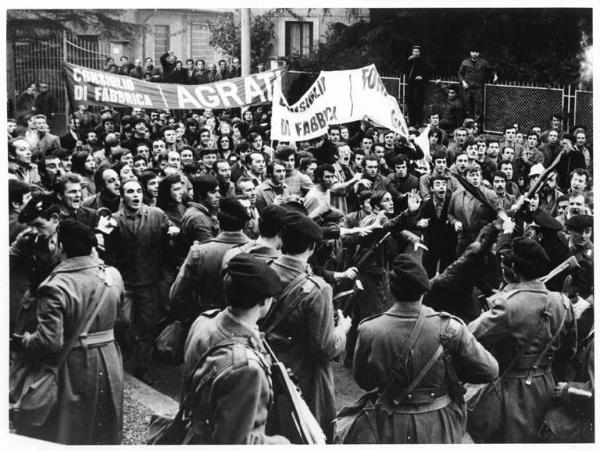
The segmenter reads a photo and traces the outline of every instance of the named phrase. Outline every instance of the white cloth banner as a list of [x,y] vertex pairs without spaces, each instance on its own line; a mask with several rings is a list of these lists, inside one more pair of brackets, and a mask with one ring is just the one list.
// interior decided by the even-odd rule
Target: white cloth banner
[[408,138],[406,122],[396,99],[388,93],[374,65],[370,65],[359,69],[338,71],[322,71],[310,89],[294,105],[289,105],[282,92],[280,78],[276,79],[274,85],[272,112],[271,138],[282,141],[300,141],[316,138],[327,133],[329,125],[355,121],[367,118],[379,126],[386,127]]

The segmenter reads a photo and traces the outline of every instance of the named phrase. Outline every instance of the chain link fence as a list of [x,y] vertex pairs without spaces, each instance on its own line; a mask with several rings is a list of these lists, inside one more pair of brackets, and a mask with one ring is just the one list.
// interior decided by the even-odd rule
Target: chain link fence
[[565,93],[563,89],[527,87],[504,85],[486,85],[484,95],[484,131],[491,133],[503,133],[505,125],[518,123],[521,130],[530,130],[534,125],[544,128],[550,119],[551,115],[563,111],[563,98]]
[[593,145],[593,91],[587,91],[577,90],[575,93],[574,118],[574,125],[578,125],[584,127],[586,131],[586,136],[587,142],[591,145]]

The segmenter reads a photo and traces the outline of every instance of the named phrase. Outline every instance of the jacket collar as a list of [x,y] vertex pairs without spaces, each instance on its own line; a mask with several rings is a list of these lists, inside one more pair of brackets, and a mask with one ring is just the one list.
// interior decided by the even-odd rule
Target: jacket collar
[[283,255],[274,262],[278,265],[285,268],[290,270],[293,275],[298,275],[304,272],[307,272],[308,264],[302,260],[298,258],[288,255]]
[[235,244],[246,243],[251,240],[241,231],[221,231],[212,241]]
[[64,260],[60,263],[54,268],[53,273],[70,272],[83,271],[81,270],[97,267],[103,264],[102,260],[97,257],[89,255],[90,256],[83,256],[68,258]]
[[418,316],[419,313],[422,307],[422,303],[420,300],[415,302],[404,302],[396,301],[392,306],[387,312],[388,313],[400,315],[405,316]]
[[253,339],[259,345],[261,341],[260,333],[257,325],[254,325],[243,321],[232,313],[229,307],[228,308],[219,313],[217,317],[217,326],[224,335],[242,337]]

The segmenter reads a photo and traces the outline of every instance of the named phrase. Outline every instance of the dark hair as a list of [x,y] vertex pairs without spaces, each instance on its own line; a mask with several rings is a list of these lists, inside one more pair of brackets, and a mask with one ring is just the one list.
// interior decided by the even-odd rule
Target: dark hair
[[282,160],[275,159],[267,164],[267,177],[272,177],[273,175],[275,165],[281,166],[285,168],[285,162],[281,161]]
[[246,140],[248,143],[252,143],[257,137],[261,137],[262,140],[262,136],[260,133],[256,132],[252,132],[250,133],[249,133],[246,139]]
[[258,226],[260,236],[268,238],[272,238],[282,231],[283,225],[281,218],[277,218],[273,216],[269,216],[265,217],[261,216],[259,219]]
[[434,186],[434,182],[438,180],[442,180],[448,184],[448,179],[446,176],[440,175],[435,175],[431,177],[430,176],[429,184],[430,188]]
[[[568,194],[561,194],[556,200],[556,204],[563,201],[568,201],[570,197],[570,195]],[[580,192],[579,194],[581,194]]]
[[317,181],[322,181],[324,176],[324,174],[327,170],[327,172],[335,173],[335,169],[334,168],[331,164],[326,163],[318,165],[314,172],[314,179]]
[[211,175],[203,175],[205,176],[195,177],[192,181],[194,196],[194,202],[200,202],[206,198],[209,192],[214,192],[218,187],[218,181],[216,177]]
[[60,223],[57,229],[58,241],[61,243],[63,251],[68,258],[90,255],[92,248],[98,245],[96,237],[93,230],[88,226],[82,223],[72,219],[66,219]]
[[501,168],[503,164],[510,164],[514,171],[514,165],[512,161],[508,160],[505,159],[500,162],[499,167]]
[[282,248],[281,250],[283,254],[293,255],[297,255],[302,253],[309,249],[317,244],[317,241],[312,238],[308,237],[304,235],[300,235],[295,231],[288,228],[284,226],[281,231],[282,244]]
[[190,175],[194,175],[200,168],[198,164],[194,161],[195,162],[183,164],[182,170],[183,174],[189,177]]
[[59,195],[63,194],[66,187],[67,183],[77,183],[81,184],[81,178],[78,174],[74,173],[67,173],[62,175],[56,179],[52,188],[55,193]]
[[87,175],[87,172],[85,168],[85,164],[91,153],[87,151],[75,151],[72,156],[72,172],[77,173],[81,175]]
[[507,182],[508,182],[508,179],[505,173],[501,171],[497,170],[492,175],[492,183],[495,177],[499,177],[503,179]]
[[263,157],[264,160],[264,154],[260,151],[256,150],[252,150],[251,152],[247,154],[244,160],[244,163],[247,165],[251,165],[252,163],[252,156],[257,154]]
[[159,178],[159,176],[156,172],[148,170],[145,170],[139,177],[139,181],[143,191],[145,195],[146,194],[148,193],[147,188],[147,186],[148,182],[156,178]]
[[443,159],[447,161],[447,152],[444,150],[437,150],[431,155],[431,159],[434,164],[435,164],[435,161],[439,159]]
[[224,134],[226,135],[222,135],[218,136],[216,144],[217,144],[218,153],[222,155],[223,150],[221,142],[222,139],[227,139],[229,143],[229,150],[232,151],[234,146],[232,137],[228,134]]
[[317,163],[316,159],[312,157],[305,157],[300,159],[299,165],[299,169],[302,173],[303,172],[312,164]]
[[332,130],[338,130],[336,131],[341,132],[341,127],[338,125],[330,125],[328,128],[328,133],[331,133]]
[[170,207],[173,203],[170,191],[173,184],[181,182],[181,177],[177,174],[171,174],[166,176],[159,182],[157,199],[156,206],[164,210]]
[[282,161],[286,161],[288,160],[290,156],[294,155],[295,157],[295,152],[293,148],[289,146],[284,146],[274,152],[274,158]]
[[585,176],[586,178],[586,185],[588,185],[590,178],[590,174],[588,170],[581,168],[577,168],[573,170],[572,170],[570,174],[569,175],[569,180],[571,180],[573,176],[574,175]]
[[14,202],[19,204],[23,203],[23,196],[31,191],[30,186],[26,183],[20,180],[14,179],[9,179],[9,212],[12,207],[12,203]]

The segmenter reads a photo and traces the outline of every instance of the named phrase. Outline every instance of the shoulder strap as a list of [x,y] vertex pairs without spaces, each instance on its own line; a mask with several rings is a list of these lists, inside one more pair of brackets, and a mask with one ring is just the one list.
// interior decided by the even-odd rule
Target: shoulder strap
[[407,395],[413,391],[427,374],[443,353],[443,347],[441,343],[439,345],[434,353],[425,365],[420,371],[417,375],[412,381],[401,393],[398,399],[404,399]]
[[[567,308],[564,308],[564,314],[563,314],[558,327],[554,333],[551,339],[547,344],[539,355],[531,369],[533,370],[537,369],[539,365],[553,344],[559,336],[562,330],[568,315],[568,311]],[[529,374],[527,379],[525,383],[529,386],[531,383],[531,374]],[[559,292],[559,295],[564,302],[565,295]],[[561,301],[561,306],[565,306],[564,305]]]
[[401,373],[402,369],[406,364],[410,353],[422,329],[425,319],[425,309],[421,306],[420,312],[407,341],[407,344],[398,360],[399,364],[392,369],[392,373],[389,379],[381,393],[380,399],[384,397],[391,389],[398,377]]
[[[97,316],[109,293],[109,289],[105,289],[100,296],[96,296],[97,293],[101,286],[107,287],[108,285],[106,281],[105,274],[103,278],[103,283],[99,283],[95,288],[92,297],[92,301],[87,310],[87,316],[85,321],[80,323],[78,327],[67,343],[63,348],[58,359],[58,367],[61,367],[68,355],[81,337],[86,335]],[[105,269],[104,266],[99,266],[100,270],[104,274]]]
[[[302,299],[301,297],[297,297],[293,302],[284,307],[279,307],[284,299],[286,299],[294,290],[300,286],[303,281],[308,279],[308,274],[304,273],[301,273],[285,287],[281,294],[278,297],[278,301],[273,306],[265,318],[264,324],[266,325],[264,332],[266,336],[275,330],[275,329],[288,314],[299,304]],[[270,324],[269,321],[274,318],[274,314],[278,309],[282,311]]]
[[543,322],[547,317],[547,312],[549,301],[550,292],[547,292],[546,297],[544,310],[536,327],[530,334],[527,340],[512,359],[500,378],[501,379],[511,370],[526,350],[531,344],[535,338],[537,336]]

